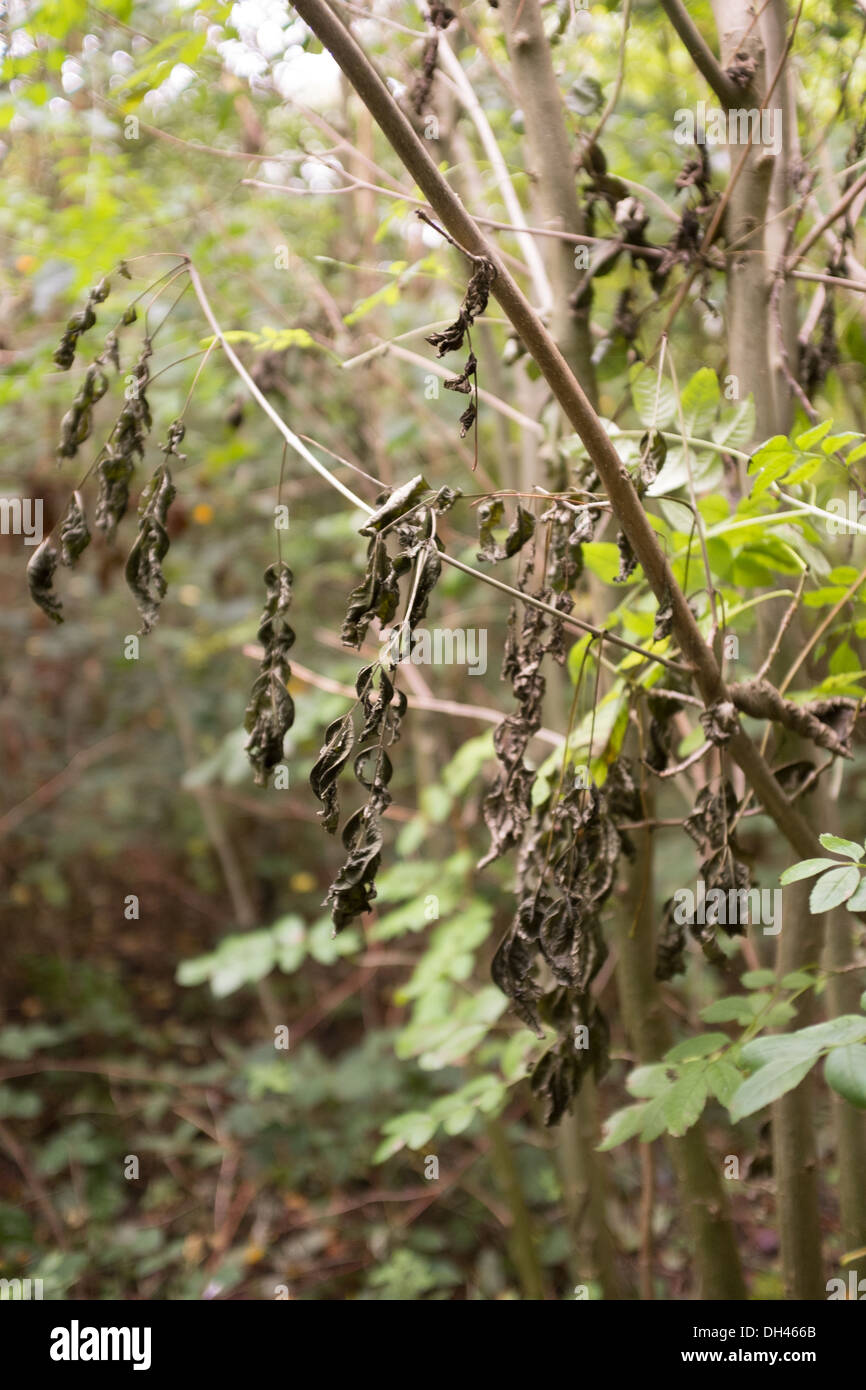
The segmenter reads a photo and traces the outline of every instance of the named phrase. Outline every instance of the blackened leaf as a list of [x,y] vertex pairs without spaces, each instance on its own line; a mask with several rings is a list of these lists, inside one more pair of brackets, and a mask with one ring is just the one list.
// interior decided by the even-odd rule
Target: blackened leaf
[[457,319],[443,331],[435,333],[427,337],[426,341],[437,349],[437,354],[440,358],[448,352],[462,348],[467,329],[471,327],[475,319],[483,313],[487,306],[490,289],[496,277],[496,270],[492,263],[486,260],[482,260],[476,263],[476,268],[471,278]]
[[339,822],[339,803],[337,789],[337,780],[354,746],[354,727],[351,712],[329,724],[326,731],[325,742],[310,773],[310,784],[315,795],[323,804],[324,809],[319,813],[324,827],[330,834],[335,832]]
[[538,951],[538,928],[549,901],[541,894],[534,894],[519,903],[512,924],[500,943],[491,963],[491,976],[494,982],[511,1000],[518,1015],[539,1037],[543,1035],[535,1004],[542,991],[533,974]]
[[617,544],[619,552],[619,571],[615,579],[618,583],[627,581],[637,566],[637,559],[627,538],[623,532],[618,532],[617,537]]
[[702,712],[699,717],[700,721],[708,740],[717,746],[722,746],[728,743],[739,728],[739,721],[737,711],[732,702],[728,700],[719,700]]
[[473,379],[477,370],[477,360],[474,354],[470,351],[463,371],[459,376],[444,380],[443,385],[445,389],[468,395],[473,391]]
[[367,555],[367,567],[363,581],[350,594],[348,607],[341,634],[342,643],[356,648],[360,647],[372,619],[377,616],[382,624],[386,625],[395,614],[399,600],[398,576],[388,553],[384,537],[374,533],[369,543]]
[[138,535],[126,563],[125,574],[126,581],[135,598],[142,620],[141,635],[149,633],[158,618],[159,608],[167,587],[162,568],[162,561],[168,551],[170,543],[166,525],[168,510],[176,494],[167,463],[158,467],[142,497]]
[[438,513],[443,513],[451,508],[459,498],[463,495],[461,489],[453,489],[445,485],[438,492],[432,500],[430,504],[431,508]]
[[504,557],[504,550],[495,539],[493,533],[501,525],[504,509],[504,503],[498,498],[483,503],[478,507],[479,538],[482,547],[477,551],[477,559],[492,562]]
[[516,517],[508,531],[505,542],[505,556],[510,557],[519,552],[526,543],[533,536],[535,529],[535,516],[518,504]]
[[27,566],[27,576],[30,593],[34,601],[51,620],[57,623],[63,622],[60,601],[53,590],[53,578],[58,562],[57,551],[51,543],[50,538],[46,538],[33,554]]
[[441,574],[441,561],[438,550],[433,542],[428,542],[419,556],[417,563],[420,567],[410,610],[407,614],[407,621],[410,631],[426,617],[430,596]]
[[430,488],[423,475],[417,475],[408,482],[392,492],[371,516],[360,530],[360,534],[371,536],[381,530],[416,506]]
[[673,604],[670,590],[666,589],[663,596],[663,600],[657,608],[653,637],[653,641],[660,641],[669,636],[672,628],[673,618]]
[[99,486],[95,514],[95,525],[109,537],[113,536],[120,521],[127,511],[129,499],[129,485],[134,469],[134,459],[108,446],[97,465],[97,475]]
[[59,536],[61,548],[60,560],[63,565],[72,567],[91,541],[91,537],[87,524],[81,496],[78,492],[73,492],[66,515],[61,526]]
[[74,457],[82,443],[89,437],[92,427],[93,406],[102,398],[108,388],[108,380],[97,364],[93,363],[89,366],[83,383],[73,401],[71,408],[62,418],[58,454],[58,458]]
[[566,1040],[560,1040],[541,1057],[532,1074],[530,1081],[533,1094],[542,1099],[544,1104],[544,1122],[547,1127],[557,1124],[570,1107],[579,1090],[584,1070],[580,1056]]
[[377,815],[368,805],[354,814],[345,825],[342,838],[345,847],[349,852],[347,859],[330,888],[324,904],[331,906],[335,935],[353,920],[369,911],[376,896],[375,879],[380,863],[380,853],[383,841]]
[[287,655],[294,642],[295,634],[287,619],[292,597],[293,575],[288,566],[281,561],[269,566],[264,575],[267,597],[258,630],[258,637],[264,648],[258,676],[253,685],[245,716],[245,726],[248,736],[246,744],[247,755],[255,771],[255,781],[265,786],[269,772],[282,760],[284,739],[294,720],[294,704],[287,688],[291,672]]
[[477,407],[473,399],[461,415],[459,420],[460,428],[460,437],[464,439],[474,424],[477,416]]
[[685,970],[685,922],[680,923],[675,920],[676,900],[672,897],[664,904],[661,924],[658,932],[655,977],[659,981],[667,981]]
[[657,429],[652,429],[643,435],[640,445],[639,479],[643,489],[653,482],[664,462],[667,454],[667,445],[661,433]]

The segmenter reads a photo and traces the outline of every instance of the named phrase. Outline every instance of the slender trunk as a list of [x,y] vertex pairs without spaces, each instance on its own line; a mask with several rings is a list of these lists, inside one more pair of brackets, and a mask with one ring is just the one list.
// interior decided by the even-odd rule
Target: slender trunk
[[488,1119],[486,1127],[491,1144],[491,1163],[497,1182],[510,1210],[511,1218],[511,1229],[509,1237],[509,1250],[520,1280],[523,1296],[527,1300],[540,1301],[545,1299],[544,1279],[532,1227],[532,1221],[503,1121],[498,1118]]
[[[779,1099],[772,1107],[773,1150],[777,1215],[785,1296],[791,1300],[819,1300],[826,1297],[821,1255],[821,1242],[818,1203],[818,1176],[814,1119],[816,1098],[814,1073],[810,1073],[795,1089]],[[781,975],[818,960],[820,955],[823,918],[811,916],[808,905],[809,883],[791,885],[779,939],[778,970]],[[799,1028],[815,1021],[815,995],[810,991],[803,995],[797,1022]]]
[[[563,105],[544,28],[540,0],[501,0],[500,8],[515,81],[522,108],[540,210],[545,226],[583,235],[587,230],[578,200],[573,153],[567,131]],[[594,406],[597,400],[589,325],[590,295],[575,305],[570,300],[582,277],[575,267],[574,245],[555,238],[545,238],[548,269],[555,297],[551,327],[556,342]]]
[[619,1300],[632,1297],[633,1293],[618,1267],[616,1247],[606,1215],[608,1193],[605,1171],[595,1150],[600,1138],[598,1095],[592,1078],[585,1078],[573,1113],[563,1118],[558,1134],[557,1158],[560,1170],[564,1203],[573,1253],[572,1268],[576,1282],[585,1282],[588,1267],[597,1279],[606,1300]]
[[[700,1120],[683,1137],[667,1141],[688,1223],[701,1298],[713,1300],[743,1300],[748,1297],[719,1161],[710,1151]],[[671,1045],[671,1038],[655,976],[655,909],[653,887],[653,837],[650,831],[636,832],[637,854],[632,873],[635,889],[617,925],[618,962],[616,975],[625,1030],[641,1064],[657,1061]]]
[[[754,138],[733,188],[725,215],[724,236],[728,249],[727,308],[728,372],[736,378],[737,399],[753,393],[756,410],[756,438],[763,439],[774,434],[776,413],[770,353],[769,303],[771,284],[765,245],[765,229],[775,160],[770,150]],[[728,109],[728,148],[732,180],[746,149],[753,122],[748,115],[733,128],[733,112],[757,112],[767,84],[767,63],[761,29],[754,24],[752,0],[712,0],[719,34],[722,68],[726,68],[733,62],[754,64],[754,74],[740,92],[738,107]]]
[[[793,100],[786,70],[781,71],[767,106],[777,131],[781,120],[782,146],[778,156],[754,138],[732,193],[725,220],[725,242],[730,249],[727,280],[729,369],[738,379],[738,396],[753,392],[756,406],[756,438],[762,439],[787,430],[790,422],[789,394],[782,364],[782,345],[791,342],[790,298],[781,297],[778,323],[770,311],[773,263],[784,251],[785,219],[770,231],[768,224],[773,208],[777,213],[787,205],[786,138],[790,143]],[[772,1117],[778,1222],[784,1285],[787,1298],[813,1299],[825,1296],[821,1264],[813,1080],[811,1076],[772,1107]],[[756,24],[752,0],[712,0],[719,33],[722,66],[752,64],[755,68],[736,109],[754,112],[760,108],[784,53],[786,33],[785,0],[769,0],[761,24]],[[809,915],[807,890],[791,889],[787,917],[778,941],[777,966],[780,975],[818,960],[821,943],[821,919]],[[752,119],[737,122],[738,142],[729,144],[732,179],[742,158]],[[814,1011],[814,996],[806,996],[800,1013],[803,1024]]]
[[[792,189],[790,173],[792,163],[799,155],[796,101],[790,65],[785,63],[769,107],[777,114],[773,118],[781,149],[774,162],[769,193],[766,232],[766,252],[768,267],[773,274],[790,250],[789,242],[792,226]],[[772,374],[774,405],[774,432],[788,433],[793,420],[793,394],[790,388],[785,363],[786,358],[789,372],[796,373],[798,351],[796,286],[790,278],[780,287],[778,299],[778,319],[768,323],[770,368]],[[771,0],[761,18],[766,54],[767,72],[774,73],[785,52],[789,14],[787,0]]]

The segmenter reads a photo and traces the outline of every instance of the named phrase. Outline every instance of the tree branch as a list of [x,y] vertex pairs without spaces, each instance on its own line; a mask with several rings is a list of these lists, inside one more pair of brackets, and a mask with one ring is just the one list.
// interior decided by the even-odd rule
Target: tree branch
[[[336,60],[449,233],[474,255],[487,258],[498,273],[491,289],[547,381],[565,415],[582,440],[600,476],[615,513],[658,601],[673,606],[673,628],[685,658],[693,667],[695,682],[706,704],[713,704],[727,695],[715,654],[705,643],[694,616],[674,577],[643,507],[600,420],[551,337],[496,253],[439,171],[368,58],[324,0],[297,0],[295,9]],[[738,727],[727,746],[754,792],[799,856],[814,857],[819,851],[817,839],[797,809],[793,807],[755,745],[742,729]]]
[[740,90],[727,75],[692,20],[681,0],[661,0],[661,5],[696,66],[726,108],[739,106]]

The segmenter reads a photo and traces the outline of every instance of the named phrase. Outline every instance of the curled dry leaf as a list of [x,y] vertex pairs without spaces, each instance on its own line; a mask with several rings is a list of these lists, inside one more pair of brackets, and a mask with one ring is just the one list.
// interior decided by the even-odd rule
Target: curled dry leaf
[[288,565],[279,560],[267,569],[264,576],[267,598],[258,629],[258,638],[264,649],[258,674],[253,684],[243,726],[247,731],[246,751],[259,785],[265,785],[270,772],[282,759],[285,736],[294,721],[294,703],[287,687],[291,672],[287,656],[296,639],[287,617],[292,599],[293,574]]

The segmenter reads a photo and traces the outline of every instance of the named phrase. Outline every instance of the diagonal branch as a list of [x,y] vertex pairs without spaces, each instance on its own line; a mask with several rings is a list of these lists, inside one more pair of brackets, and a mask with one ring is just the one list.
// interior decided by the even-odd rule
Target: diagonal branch
[[661,5],[696,66],[726,108],[735,107],[739,104],[740,90],[728,76],[695,25],[681,0],[661,0]]

